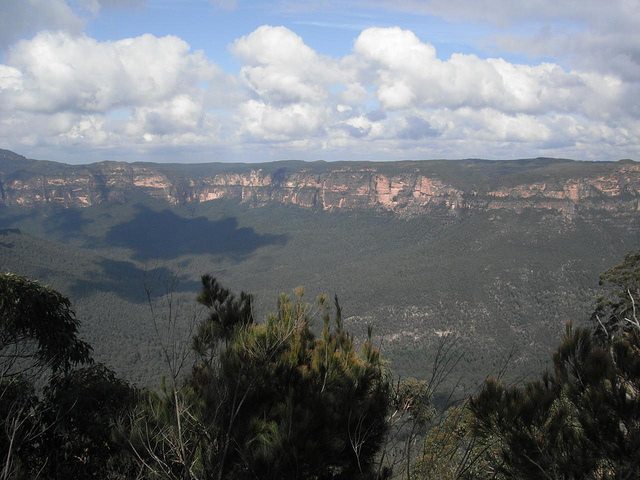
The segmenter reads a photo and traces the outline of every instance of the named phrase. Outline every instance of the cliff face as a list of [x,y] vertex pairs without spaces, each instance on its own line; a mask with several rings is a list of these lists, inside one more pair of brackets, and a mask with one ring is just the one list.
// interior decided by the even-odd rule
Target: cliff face
[[[393,212],[403,216],[425,214],[437,208],[453,211],[463,209],[509,209],[520,211],[529,208],[555,210],[570,215],[584,208],[620,212],[638,212],[640,195],[640,164],[631,161],[591,164],[585,162],[547,161],[541,166],[535,162],[456,162],[347,163],[317,165],[292,162],[285,164],[238,165],[212,164],[206,166],[147,164],[130,164],[113,162],[76,166],[29,160],[15,155],[9,162],[6,155],[0,155],[0,205],[35,206],[42,204],[57,204],[67,207],[86,207],[107,202],[125,202],[134,197],[143,194],[175,204],[229,199],[255,206],[277,203],[331,211],[335,210],[373,209]],[[492,181],[474,181],[483,176]],[[508,174],[500,173],[510,168]]]

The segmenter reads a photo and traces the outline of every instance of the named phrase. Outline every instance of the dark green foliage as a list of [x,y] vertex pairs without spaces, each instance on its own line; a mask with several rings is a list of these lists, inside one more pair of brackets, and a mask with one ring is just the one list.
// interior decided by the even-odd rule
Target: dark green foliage
[[[10,274],[1,274],[0,279],[0,337],[2,341],[2,355],[0,365],[0,449],[1,455],[0,479],[44,478],[56,479],[79,478],[118,478],[118,473],[125,474],[133,464],[127,457],[126,450],[117,444],[112,437],[118,417],[134,404],[134,390],[103,365],[92,363],[89,345],[78,338],[77,333],[79,325],[68,298],[56,291],[26,278]],[[38,395],[33,382],[45,380],[34,367],[51,368],[42,395]],[[73,371],[72,366],[82,363],[92,365]],[[25,378],[24,373],[29,373],[32,378]],[[23,374],[16,373],[19,368]]]
[[[37,312],[55,320],[32,329],[22,328],[19,341],[31,342],[37,363],[53,369],[40,396],[31,382],[16,374],[0,378],[1,451],[6,453],[0,478],[190,479],[376,479],[392,473],[378,457],[393,415],[409,404],[420,432],[432,420],[431,394],[421,381],[399,384],[394,397],[380,353],[372,344],[371,329],[359,348],[346,330],[338,300],[331,309],[323,296],[313,306],[304,302],[301,288],[294,297],[280,296],[276,311],[262,323],[254,322],[253,297],[243,291],[237,296],[211,276],[203,276],[198,302],[209,312],[192,338],[197,362],[182,385],[175,377],[157,392],[138,392],[101,363],[74,370],[70,366],[88,357],[89,347],[76,337],[78,324],[67,297],[27,279],[6,274],[2,279],[13,287],[0,290],[7,333],[29,323]],[[595,329],[569,327],[553,358],[553,371],[515,388],[490,379],[468,405],[453,409],[444,422],[429,433],[414,473],[416,478],[571,479],[636,479],[640,474],[640,327],[635,307],[640,255],[628,255],[623,263],[601,277],[612,286],[608,305],[600,301]],[[84,345],[86,357],[73,357],[73,344]],[[320,315],[323,328],[315,335],[311,322]],[[406,449],[406,472],[410,472],[411,453]],[[37,336],[59,340],[39,343]],[[38,347],[49,353],[39,357]]]
[[28,479],[32,477],[33,467],[40,463],[40,453],[37,442],[46,427],[42,419],[42,411],[32,383],[20,376],[0,379],[0,479]]
[[[324,312],[324,329],[318,339],[311,332],[312,307],[302,302],[300,292],[293,301],[284,295],[279,299],[277,314],[269,316],[265,323],[257,324],[251,322],[249,295],[241,294],[239,301],[210,278],[205,277],[201,301],[211,309],[211,314],[198,331],[206,334],[206,343],[210,345],[217,336],[219,355],[216,363],[205,357],[195,367],[189,383],[201,403],[202,419],[217,448],[210,451],[211,458],[205,459],[206,469],[216,471],[220,478],[298,479],[353,478],[371,478],[373,459],[385,435],[388,386],[379,353],[368,339],[358,351],[344,329],[339,313],[331,320],[323,299],[316,307]],[[227,325],[235,325],[231,330],[216,327],[222,317]]]
[[[139,218],[140,208],[130,205],[107,205],[75,211],[0,209],[1,226],[19,226],[22,231],[1,233],[0,264],[45,280],[78,298],[78,317],[85,319],[83,334],[118,371],[155,388],[163,369],[142,298],[144,276],[177,272],[183,281],[180,291],[192,290],[204,268],[224,277],[234,289],[243,284],[257,296],[230,293],[211,278],[205,279],[202,300],[210,313],[192,342],[200,360],[188,384],[145,395],[135,410],[137,433],[128,436],[140,454],[167,453],[169,475],[159,474],[156,478],[244,477],[256,471],[265,478],[295,477],[294,472],[330,476],[360,474],[351,435],[358,427],[348,422],[346,438],[329,429],[350,418],[336,406],[349,400],[369,418],[380,418],[376,394],[361,404],[354,400],[367,381],[353,381],[364,371],[377,372],[376,362],[359,364],[367,356],[341,337],[347,328],[366,342],[365,325],[371,321],[402,374],[420,375],[416,360],[431,352],[433,331],[467,335],[462,341],[467,354],[462,364],[468,379],[483,378],[505,344],[524,346],[509,372],[510,379],[542,368],[539,359],[548,357],[547,348],[567,318],[586,318],[590,311],[596,274],[624,249],[638,246],[638,216],[582,211],[569,218],[554,213],[494,211],[474,214],[434,212],[432,216],[406,220],[364,212],[327,214],[284,207],[247,208],[223,201],[170,209],[178,225],[200,225],[187,219],[205,217],[214,223],[235,217],[234,231],[249,228],[262,238],[287,238],[287,242],[264,242],[249,248],[251,255],[235,255],[245,247],[207,249],[205,236],[193,253],[177,244],[183,236],[174,234],[165,249],[143,252],[145,241],[114,248],[105,242],[113,228]],[[607,343],[580,329],[572,329],[557,354],[552,374],[521,389],[510,389],[498,384],[486,384],[486,403],[496,402],[490,414],[502,417],[500,435],[478,424],[476,430],[502,453],[482,464],[513,478],[528,470],[531,478],[540,478],[542,470],[517,453],[523,451],[558,477],[634,472],[630,452],[637,448],[634,390],[637,386],[637,341],[634,336],[632,301],[618,280],[638,272],[632,255],[629,265],[602,277],[613,288],[597,315],[608,331]],[[253,322],[271,307],[274,293],[298,284],[312,284],[319,290],[339,291],[347,310],[359,316],[328,322],[328,342],[321,323],[289,336],[280,312],[263,325]],[[52,417],[28,382],[16,386],[10,405],[27,404],[29,414],[20,438],[44,438]],[[554,163],[541,160],[529,163],[543,179],[574,175],[572,162]],[[80,451],[89,437],[108,444],[113,424],[97,422],[106,429],[81,434],[78,442],[67,445],[70,453]],[[17,466],[40,466],[36,442],[23,440]],[[482,161],[460,163],[467,182],[485,184]],[[502,173],[511,185],[532,176],[515,163]],[[376,444],[374,440],[358,452],[364,474]],[[72,468],[96,468],[102,460],[93,453]],[[322,352],[339,351],[332,368],[323,367]],[[501,442],[510,434],[524,446],[511,449]],[[145,208],[164,213],[166,205],[149,202]],[[460,167],[436,166],[455,177]],[[135,258],[158,258],[150,268]],[[503,462],[510,454],[519,471]],[[181,448],[167,450],[166,437]],[[207,234],[224,236],[226,229],[211,230]],[[71,423],[59,432],[80,431]],[[115,459],[123,452],[111,443]],[[320,462],[322,458],[336,459],[330,466]],[[475,441],[466,431],[461,441]],[[289,309],[302,302],[288,300]],[[490,172],[503,167],[491,163]],[[380,424],[370,432],[384,431]],[[139,436],[145,427],[150,436]]]
[[[5,355],[11,355],[12,351],[18,353],[21,357],[32,356],[37,364],[50,367],[55,371],[69,368],[73,365],[90,361],[90,346],[77,338],[79,323],[68,299],[56,291],[24,277],[8,273],[0,275],[0,349]],[[36,344],[30,349],[24,350],[24,343]]]
[[72,371],[66,375],[54,377],[45,389],[42,402],[44,412],[43,421],[50,427],[43,436],[41,446],[46,463],[43,470],[47,478],[67,479],[76,478],[127,478],[131,476],[134,463],[130,457],[128,446],[118,439],[116,434],[119,422],[136,403],[136,391],[126,382],[118,378],[111,370],[100,364]]
[[212,437],[200,420],[200,412],[197,406],[198,402],[191,389],[185,386],[178,390],[170,389],[164,384],[159,392],[146,391],[140,396],[139,401],[124,424],[122,432],[131,448],[132,455],[139,467],[139,474],[136,478],[166,480],[187,480],[205,478],[215,478],[213,474],[214,470],[205,465],[206,460],[217,446],[211,443]]
[[[81,209],[0,207],[0,226],[21,228],[22,234],[6,233],[0,240],[13,248],[0,246],[0,266],[45,282],[74,299],[75,310],[83,320],[83,336],[93,345],[95,359],[113,366],[118,373],[142,386],[156,387],[163,371],[162,357],[144,300],[144,283],[154,279],[154,293],[165,291],[156,278],[176,275],[182,304],[190,301],[203,271],[210,271],[238,293],[242,287],[254,295],[255,318],[262,318],[275,308],[276,295],[297,285],[307,285],[311,296],[327,291],[339,293],[344,309],[350,313],[345,325],[360,340],[366,336],[366,324],[372,324],[376,335],[384,338],[385,354],[395,372],[404,377],[422,375],[416,365],[431,357],[438,340],[433,331],[449,331],[459,336],[466,353],[462,366],[463,384],[471,390],[490,372],[496,372],[513,345],[517,358],[508,374],[510,381],[544,368],[567,319],[586,319],[592,311],[598,274],[630,248],[640,247],[640,216],[582,211],[572,219],[553,212],[438,212],[409,219],[365,211],[321,213],[295,207],[273,206],[254,208],[222,200],[169,208],[184,221],[205,216],[212,223],[235,217],[238,229],[249,228],[259,236],[286,236],[287,243],[265,243],[246,256],[214,248],[200,254],[182,249],[182,235],[154,240],[170,242],[166,248],[182,252],[176,259],[163,256],[148,262],[136,262],[136,249],[145,247],[144,237],[133,250],[111,246],[106,240],[111,230],[140,216],[140,208],[133,204],[108,204]],[[71,231],[58,229],[56,219],[69,217],[71,212],[80,217]],[[198,241],[213,245],[224,240],[225,229],[210,232]],[[166,203],[147,200],[142,205],[158,213],[167,209]]]
[[[471,401],[471,408],[475,415],[478,435],[486,441],[496,442],[501,450],[501,461],[492,463],[493,468],[506,478],[601,479],[634,479],[640,476],[640,335],[636,314],[625,305],[625,296],[636,290],[640,255],[629,255],[621,265],[605,273],[603,277],[618,287],[619,291],[604,310],[599,303],[600,313],[607,311],[610,317],[601,319],[595,330],[608,326],[609,336],[596,335],[592,329],[568,327],[565,335],[553,358],[554,371],[522,387],[507,387],[496,381],[487,381],[481,393]],[[612,335],[612,326],[625,325]]]
[[217,279],[205,274],[202,278],[202,289],[197,299],[199,303],[207,307],[209,314],[208,319],[199,325],[198,331],[193,340],[193,348],[202,358],[211,356],[216,353],[218,342],[223,341],[227,344],[239,329],[253,323],[252,296],[242,291],[238,299],[227,289],[221,286]]
[[497,442],[474,435],[475,418],[466,401],[458,405],[452,406],[443,413],[441,421],[432,427],[425,437],[422,451],[413,471],[413,479],[418,480],[474,480],[499,478],[491,467],[498,459]]
[[54,374],[67,372],[73,364],[90,362],[90,346],[77,338],[78,323],[69,300],[58,292],[26,278],[4,272],[0,277],[0,441],[1,465],[0,478],[31,478],[46,461],[42,451],[42,438],[51,427],[45,419],[46,409],[37,396],[33,381],[45,369],[49,368]]
[[608,287],[608,294],[599,298],[596,309],[592,317],[599,327],[598,332],[607,336],[612,336],[621,331],[638,328],[637,320],[640,298],[640,251],[627,254],[623,262],[602,274],[600,278],[600,284]]

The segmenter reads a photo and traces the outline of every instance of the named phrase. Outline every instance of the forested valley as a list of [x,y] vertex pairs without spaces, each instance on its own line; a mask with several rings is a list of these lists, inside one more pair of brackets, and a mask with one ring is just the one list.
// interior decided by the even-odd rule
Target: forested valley
[[640,0],[178,0],[0,0],[0,480],[640,480]]
[[638,478],[638,314],[640,262],[639,167],[631,161],[590,163],[544,158],[511,161],[325,162],[273,162],[256,167],[240,164],[170,165],[109,162],[80,166],[32,160],[0,150],[0,364],[0,478],[5,479],[403,479]]
[[[382,348],[373,341],[371,329],[363,341],[356,341],[344,324],[339,299],[322,296],[308,302],[303,288],[278,297],[276,312],[256,319],[251,293],[229,291],[219,279],[203,274],[196,301],[204,315],[193,317],[188,344],[172,332],[180,308],[167,293],[160,304],[149,303],[161,329],[164,372],[161,384],[145,389],[122,379],[106,365],[93,360],[91,346],[77,336],[80,324],[70,299],[51,288],[25,277],[5,272],[0,278],[2,370],[0,401],[2,479],[40,478],[311,479],[355,478],[460,479],[554,478],[631,479],[640,475],[640,322],[636,303],[640,296],[640,252],[632,253],[601,275],[602,293],[596,300],[590,326],[567,326],[557,345],[550,368],[537,378],[515,384],[504,382],[501,375],[487,378],[476,393],[436,404],[433,395],[458,360],[444,335],[425,379],[400,378],[390,369]],[[511,368],[507,358],[502,373]]]

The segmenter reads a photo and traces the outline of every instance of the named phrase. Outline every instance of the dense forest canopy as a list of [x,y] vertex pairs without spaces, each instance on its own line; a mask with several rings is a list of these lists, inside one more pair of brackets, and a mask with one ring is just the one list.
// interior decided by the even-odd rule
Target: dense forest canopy
[[[543,371],[566,320],[587,324],[598,291],[597,276],[629,250],[640,248],[640,217],[637,212],[640,167],[634,162],[584,162],[556,159],[372,162],[278,162],[259,164],[169,164],[106,162],[88,165],[71,165],[27,159],[8,151],[0,151],[0,268],[44,282],[71,299],[82,322],[80,336],[92,345],[94,359],[108,364],[121,378],[150,388],[162,381],[164,355],[149,311],[148,294],[159,302],[171,283],[175,301],[190,306],[203,271],[223,280],[232,291],[250,290],[258,319],[277,309],[278,293],[303,284],[312,298],[323,292],[339,295],[345,313],[343,322],[359,343],[364,340],[371,325],[375,342],[385,344],[385,357],[396,374],[424,379],[442,335],[454,335],[465,354],[460,370],[465,378],[453,381],[470,394],[488,373],[499,373],[504,357],[514,357],[507,380],[516,380]],[[189,337],[189,313],[176,329],[183,340]],[[318,335],[321,322],[316,322],[314,333]]]
[[[553,357],[553,368],[538,379],[513,386],[489,377],[478,393],[440,409],[433,405],[434,386],[452,360],[438,355],[430,381],[396,379],[369,335],[359,346],[345,328],[337,297],[332,307],[324,296],[306,304],[303,289],[279,297],[276,312],[257,322],[250,293],[235,294],[210,275],[203,276],[198,302],[207,313],[195,322],[191,346],[165,343],[167,376],[157,388],[139,388],[119,378],[106,366],[92,361],[90,346],[78,338],[78,321],[67,297],[34,281],[9,273],[0,275],[1,352],[0,407],[2,465],[0,479],[44,478],[307,479],[361,478],[365,479],[402,478],[433,479],[475,478],[632,479],[640,475],[640,324],[636,303],[640,295],[640,253],[632,253],[600,277],[606,293],[598,299],[591,328],[568,326]],[[310,329],[315,318],[323,323],[319,335]]]

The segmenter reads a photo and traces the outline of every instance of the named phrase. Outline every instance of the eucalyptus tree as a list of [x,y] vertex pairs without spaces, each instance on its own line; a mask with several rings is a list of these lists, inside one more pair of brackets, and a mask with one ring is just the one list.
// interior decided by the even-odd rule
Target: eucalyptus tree
[[115,471],[127,475],[128,456],[125,449],[112,438],[118,415],[134,404],[135,390],[104,366],[93,362],[90,345],[80,339],[78,335],[79,321],[76,317],[69,299],[58,291],[27,278],[9,273],[0,274],[0,451],[3,455],[0,473],[0,479],[43,478],[113,478]]

